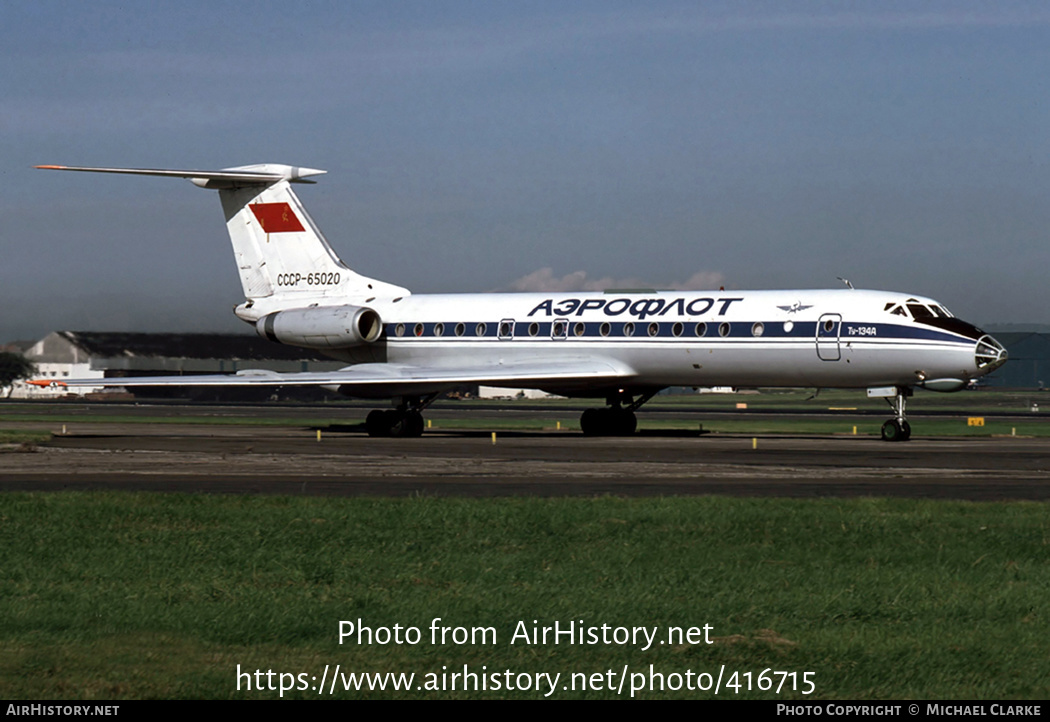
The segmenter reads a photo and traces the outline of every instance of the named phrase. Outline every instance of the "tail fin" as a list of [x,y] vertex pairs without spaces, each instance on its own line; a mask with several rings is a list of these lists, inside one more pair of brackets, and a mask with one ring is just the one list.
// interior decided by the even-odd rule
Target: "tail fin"
[[410,293],[407,289],[357,274],[340,260],[313,221],[292,189],[290,183],[314,183],[306,177],[323,174],[327,171],[273,164],[263,164],[212,171],[46,166],[36,166],[45,169],[176,177],[187,178],[200,187],[218,189],[247,304],[238,308],[238,315],[251,321],[257,314],[249,310],[258,301],[263,301],[259,313],[320,303],[331,297],[341,299],[406,296]]

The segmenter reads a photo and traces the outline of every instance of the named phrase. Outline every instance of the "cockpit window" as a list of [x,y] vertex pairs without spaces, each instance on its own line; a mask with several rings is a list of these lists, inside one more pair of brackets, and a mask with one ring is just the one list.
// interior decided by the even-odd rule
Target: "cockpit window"
[[914,319],[918,320],[922,320],[935,317],[934,313],[924,305],[916,303],[909,303],[907,306]]
[[953,315],[940,305],[932,303],[928,304],[924,304],[919,302],[914,299],[909,299],[907,306],[913,316],[917,320],[921,320],[933,318],[953,318]]
[[884,310],[892,315],[896,315],[921,321],[936,318],[954,318],[953,314],[942,306],[934,303],[925,303],[913,297],[902,303],[889,302],[885,304]]

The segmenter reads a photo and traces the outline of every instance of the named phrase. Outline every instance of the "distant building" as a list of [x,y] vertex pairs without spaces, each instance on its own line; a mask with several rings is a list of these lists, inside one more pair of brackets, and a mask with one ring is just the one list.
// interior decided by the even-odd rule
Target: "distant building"
[[536,389],[513,388],[509,388],[486,386],[477,386],[477,397],[481,399],[530,399],[561,398],[547,392]]
[[[231,373],[250,368],[264,368],[280,372],[325,371],[338,370],[346,365],[311,350],[277,344],[257,336],[212,334],[172,334],[57,331],[27,348],[24,355],[38,367],[35,378],[59,381],[69,378],[114,378],[136,376]],[[207,399],[268,399],[279,391],[273,388],[167,387],[134,387],[135,396]],[[104,391],[103,387],[80,387],[74,390],[61,387],[40,387],[16,382],[11,398],[57,398],[73,394],[86,395]],[[294,393],[297,398],[320,398],[328,392],[312,387],[285,387],[280,394]],[[107,392],[120,391],[111,387]]]

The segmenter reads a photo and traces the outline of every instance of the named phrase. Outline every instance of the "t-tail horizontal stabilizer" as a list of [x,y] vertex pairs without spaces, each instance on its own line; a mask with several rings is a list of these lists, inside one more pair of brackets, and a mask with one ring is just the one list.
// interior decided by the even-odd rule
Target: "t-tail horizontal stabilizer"
[[87,167],[53,165],[39,165],[34,167],[40,169],[153,176],[184,178],[190,179],[197,185],[210,188],[235,187],[254,185],[270,185],[282,181],[301,183],[316,183],[305,178],[328,173],[324,170],[296,167],[279,164],[259,164],[230,168],[217,171],[125,168]]

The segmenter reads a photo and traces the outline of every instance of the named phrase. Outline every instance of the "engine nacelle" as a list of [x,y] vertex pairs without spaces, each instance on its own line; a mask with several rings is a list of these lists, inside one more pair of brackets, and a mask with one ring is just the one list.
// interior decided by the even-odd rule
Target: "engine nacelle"
[[257,333],[269,340],[285,344],[316,349],[343,348],[372,343],[381,336],[383,327],[379,314],[370,308],[346,305],[334,307],[321,307],[287,310],[268,314],[256,322]]

